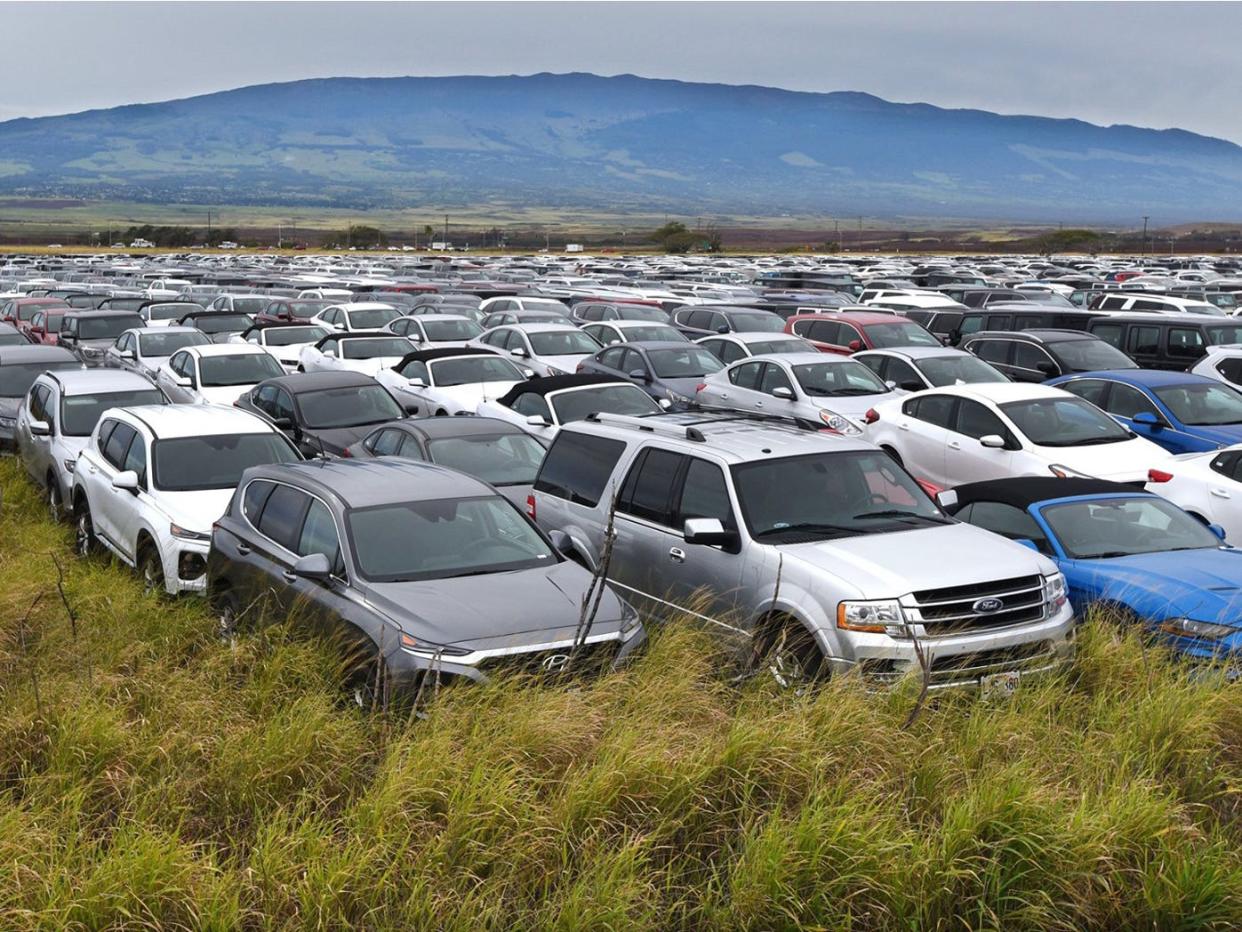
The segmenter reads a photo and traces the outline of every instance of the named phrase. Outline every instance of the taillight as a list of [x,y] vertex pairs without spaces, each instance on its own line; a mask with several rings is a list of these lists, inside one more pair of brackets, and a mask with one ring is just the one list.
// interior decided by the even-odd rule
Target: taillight
[[537,510],[535,497],[532,493],[527,496],[526,505],[527,503],[527,514],[531,520],[536,520],[536,514]]
[[352,458],[353,454],[348,447],[342,449],[340,456],[343,458]]
[[1149,469],[1148,474],[1148,481],[1152,483],[1165,483],[1175,478],[1171,473],[1156,469]]
[[582,373],[586,371],[585,367],[583,363],[579,363],[577,366],[575,371],[578,373]]
[[874,408],[870,408],[865,414],[863,419],[864,423],[870,425],[881,419],[878,413]]
[[916,478],[916,482],[923,490],[930,497],[934,500],[944,489],[936,484],[921,478]]
[[705,390],[707,386],[705,382],[697,383],[695,390],[696,394]]

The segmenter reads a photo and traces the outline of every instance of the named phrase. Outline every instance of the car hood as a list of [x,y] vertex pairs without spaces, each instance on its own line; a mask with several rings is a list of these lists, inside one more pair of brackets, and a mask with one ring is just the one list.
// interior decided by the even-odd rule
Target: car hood
[[212,524],[224,514],[234,493],[233,489],[179,492],[158,491],[158,499],[171,522],[189,530],[208,535],[212,533]]
[[[916,591],[968,585],[1041,573],[1050,575],[1055,569],[1051,561],[1026,547],[970,525],[958,524],[930,526],[892,533],[877,533],[809,543],[778,545],[787,560],[793,559],[805,564],[816,574],[828,573],[856,589],[859,598],[875,599],[894,598]],[[930,559],[929,554],[952,554],[952,560]]]
[[[485,649],[526,646],[572,638],[579,623],[582,599],[590,582],[590,573],[568,560],[550,566],[496,574],[414,582],[369,584],[368,601],[417,639],[441,645]],[[592,635],[617,632],[621,618],[621,602],[611,590],[606,590],[591,631]]]
[[254,388],[254,384],[241,384],[237,385],[206,387],[201,387],[197,390],[199,395],[209,404],[231,406],[241,396],[248,393]]
[[1138,606],[1145,598],[1158,605],[1163,617],[1189,617],[1194,619],[1242,625],[1242,550],[1230,548],[1214,548],[1189,551],[1159,552],[1107,559],[1071,561],[1071,565],[1075,570],[1093,573],[1101,585],[1100,597]]
[[321,429],[303,429],[304,443],[313,448],[317,449],[321,441],[326,453],[338,455],[346,448],[362,439],[375,428],[377,424],[358,425],[360,426]]
[[1039,447],[1040,455],[1050,463],[1062,465],[1091,477],[1121,482],[1146,482],[1148,470],[1168,461],[1171,454],[1157,445],[1142,438],[1132,438],[1123,442],[1077,447]]

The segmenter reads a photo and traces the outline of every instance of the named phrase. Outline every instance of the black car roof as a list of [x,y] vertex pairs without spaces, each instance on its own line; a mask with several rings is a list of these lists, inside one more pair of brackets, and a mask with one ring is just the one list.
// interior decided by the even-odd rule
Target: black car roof
[[274,384],[285,388],[295,395],[303,392],[331,388],[374,385],[378,383],[371,377],[360,373],[348,371],[335,371],[331,372],[297,373],[274,377],[260,384]]
[[997,502],[1010,505],[1024,510],[1035,503],[1052,499],[1077,496],[1111,494],[1146,494],[1143,489],[1107,480],[1047,477],[1020,477],[984,481],[962,485],[951,490],[957,494],[957,502],[947,510],[955,511],[968,504],[979,501]]
[[415,351],[406,354],[394,368],[401,368],[413,361],[429,362],[433,360],[452,357],[484,355],[505,358],[499,354],[489,350],[474,347],[464,348],[449,348],[442,347]]
[[510,406],[520,397],[527,394],[536,394],[544,396],[552,392],[566,389],[608,384],[633,384],[622,378],[599,374],[589,374],[583,373],[530,379],[515,386],[504,396],[497,400],[503,405]]
[[68,350],[58,346],[32,345],[16,345],[0,347],[0,364],[15,364],[62,361],[77,361],[75,356]]

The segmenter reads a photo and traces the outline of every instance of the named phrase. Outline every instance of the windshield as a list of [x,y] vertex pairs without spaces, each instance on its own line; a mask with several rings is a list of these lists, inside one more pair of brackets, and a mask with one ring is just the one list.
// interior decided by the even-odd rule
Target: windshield
[[1130,434],[1110,417],[1091,404],[1079,398],[1042,398],[1004,404],[998,406],[1033,444],[1048,447],[1066,447],[1118,442],[1130,439]]
[[619,320],[641,320],[659,322],[669,321],[669,315],[660,308],[642,305],[627,305],[617,307]]
[[575,330],[533,332],[528,334],[533,351],[538,356],[578,355],[595,353],[601,345],[583,331]]
[[785,324],[784,320],[777,315],[769,313],[756,313],[752,314],[732,314],[729,318],[734,332],[783,332]]
[[292,316],[299,318],[306,319],[313,317],[328,307],[332,306],[332,302],[325,300],[303,300],[301,301],[292,301],[287,304],[273,310],[284,310],[285,306],[291,310]]
[[628,341],[652,342],[685,341],[686,337],[673,327],[664,325],[651,325],[625,328],[621,333],[624,339]]
[[345,339],[341,341],[341,348],[344,359],[371,359],[387,357],[401,358],[411,351],[411,345],[409,341],[401,337],[386,338]]
[[788,338],[790,339],[769,340],[749,342],[745,345],[751,355],[760,355],[783,354],[813,352],[815,348],[800,338]]
[[398,310],[387,308],[354,310],[348,312],[350,326],[355,329],[381,329],[393,321],[403,316]]
[[330,333],[326,328],[317,326],[309,327],[294,326],[296,327],[274,327],[265,329],[265,346],[285,346],[314,343]]
[[244,314],[211,313],[196,316],[190,324],[205,333],[241,332],[249,328],[253,322]]
[[892,323],[866,324],[864,329],[874,348],[884,348],[904,346],[941,346],[940,341],[925,329],[914,323],[906,321],[896,321]]
[[723,364],[707,350],[688,344],[685,349],[661,349],[648,351],[647,356],[657,378],[692,378],[719,371],[723,368]]
[[199,359],[199,371],[203,387],[223,387],[255,384],[267,378],[283,375],[285,371],[273,357],[266,353],[252,353],[218,356],[205,356]]
[[75,360],[60,360],[48,362],[0,365],[0,397],[20,397],[28,391],[37,377],[43,372],[83,368],[81,364]]
[[159,404],[165,404],[166,400],[162,393],[154,389],[91,395],[64,396],[61,400],[61,433],[67,436],[88,436],[93,430],[103,412],[109,408]]
[[916,482],[886,454],[879,451],[847,451],[763,460],[731,467],[746,526],[754,539],[772,543],[798,543],[819,539],[904,530],[949,522]]
[[1209,426],[1242,423],[1242,394],[1232,387],[1223,385],[1198,383],[1155,388],[1154,393],[1183,424],[1191,426]]
[[154,328],[149,332],[145,330],[138,335],[141,355],[145,357],[167,357],[177,350],[189,346],[210,344],[210,340],[202,332],[159,332],[165,328]]
[[1083,372],[1087,371],[1138,368],[1137,364],[1118,349],[1100,339],[1078,339],[1052,342],[1047,346],[1069,370]]
[[448,387],[465,384],[487,382],[516,382],[524,380],[524,374],[506,359],[494,356],[473,356],[447,359],[430,363],[433,384],[440,387]]
[[201,308],[201,306],[184,303],[153,304],[146,307],[147,316],[152,320],[168,320],[179,319],[186,314]]
[[580,420],[593,413],[606,413],[639,416],[662,413],[663,409],[644,391],[632,385],[619,384],[569,390],[553,396],[548,399],[559,424]]
[[371,582],[415,581],[504,572],[551,566],[559,561],[552,549],[508,501],[495,495],[484,498],[444,499],[411,502],[351,510],[347,515],[348,530],[360,574]]
[[232,489],[237,486],[244,470],[253,466],[297,461],[301,458],[282,434],[271,432],[258,434],[231,434],[156,440],[153,445],[153,483],[156,488],[168,491],[194,491]]
[[1242,343],[1242,323],[1229,325],[1209,325],[1204,328],[1206,332],[1209,345],[1220,345]]
[[423,327],[428,341],[463,341],[472,339],[482,333],[482,329],[476,322],[466,320],[440,321],[424,320]]
[[866,365],[850,360],[839,362],[827,362],[793,366],[793,374],[806,395],[813,397],[856,396],[889,392],[889,388]]
[[1041,513],[1068,555],[1076,559],[1106,558],[1167,551],[1217,548],[1221,542],[1205,526],[1173,504],[1156,498],[1132,498],[1115,500],[1071,502],[1042,508]]
[[497,486],[533,484],[546,449],[536,440],[526,433],[500,435],[459,437],[431,440],[428,445],[431,462],[453,468]]
[[298,401],[303,424],[310,429],[328,429],[366,425],[404,418],[404,412],[388,392],[378,385],[362,385],[320,390],[299,394]]
[[246,298],[234,298],[232,302],[232,309],[237,312],[249,315],[256,315],[262,312],[270,302],[271,298],[261,297],[248,297]]
[[930,357],[917,360],[917,366],[925,378],[935,387],[950,385],[1007,381],[1006,377],[991,365],[971,354]]
[[79,318],[78,335],[80,339],[114,339],[122,334],[126,329],[145,327],[145,322],[136,314],[119,316],[103,315],[85,315]]

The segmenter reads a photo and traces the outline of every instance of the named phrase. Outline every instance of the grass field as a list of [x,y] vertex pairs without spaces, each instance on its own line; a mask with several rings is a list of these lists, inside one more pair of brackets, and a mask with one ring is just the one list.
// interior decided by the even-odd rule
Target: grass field
[[[100,559],[86,564],[71,556],[69,529],[52,526],[11,458],[0,471],[0,929],[285,929],[358,927],[416,929],[961,929],[1224,929],[1242,923],[1241,686],[1188,675],[1136,640],[1095,622],[1083,628],[1078,660],[1063,677],[1024,687],[1008,702],[953,695],[929,707],[906,729],[914,686],[876,696],[843,679],[803,698],[779,693],[766,680],[731,686],[705,638],[676,624],[656,633],[649,653],[630,669],[579,687],[514,683],[442,692],[424,720],[361,713],[339,701],[333,655],[275,625],[222,643],[201,601],[146,597],[129,573]],[[56,559],[65,567],[70,620],[56,589]]]

